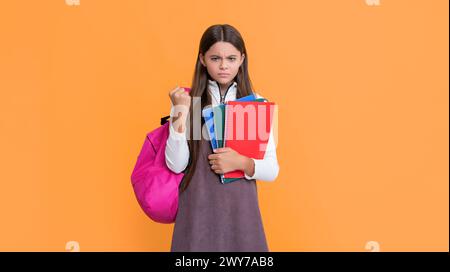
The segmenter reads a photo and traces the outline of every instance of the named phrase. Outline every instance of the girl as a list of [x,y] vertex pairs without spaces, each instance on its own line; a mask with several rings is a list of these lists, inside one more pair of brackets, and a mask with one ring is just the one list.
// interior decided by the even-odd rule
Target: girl
[[[230,148],[220,148],[213,151],[209,139],[194,139],[193,118],[201,118],[201,125],[205,123],[202,117],[191,114],[198,98],[201,102],[201,109],[208,105],[214,106],[254,93],[248,73],[248,58],[244,42],[239,32],[232,26],[225,24],[210,26],[202,36],[192,85],[190,93],[185,92],[183,88],[176,88],[169,93],[173,107],[171,115],[169,137],[166,144],[165,156],[167,167],[177,173],[185,171],[184,179],[180,185],[179,205],[172,238],[171,251],[269,251],[266,240],[258,203],[256,180],[274,181],[279,171],[272,131],[270,135],[264,158],[260,160],[246,157]],[[246,177],[227,184],[221,184],[219,175],[234,170],[242,170]],[[190,118],[188,123],[190,129],[185,128],[188,115]],[[173,108],[177,108],[178,112],[174,114]],[[197,98],[192,104],[192,98]],[[187,140],[187,130],[190,136]]]

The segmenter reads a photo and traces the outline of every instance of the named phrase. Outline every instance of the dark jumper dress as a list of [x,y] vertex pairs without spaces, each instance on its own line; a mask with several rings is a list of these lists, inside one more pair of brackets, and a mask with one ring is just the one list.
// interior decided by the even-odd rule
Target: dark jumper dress
[[172,237],[171,252],[183,251],[208,252],[268,252],[268,248],[261,217],[258,201],[256,179],[248,180],[244,178],[227,184],[222,184],[218,176],[210,167],[208,155],[213,153],[209,140],[202,140],[196,170],[189,185],[185,191],[179,194],[179,206]]

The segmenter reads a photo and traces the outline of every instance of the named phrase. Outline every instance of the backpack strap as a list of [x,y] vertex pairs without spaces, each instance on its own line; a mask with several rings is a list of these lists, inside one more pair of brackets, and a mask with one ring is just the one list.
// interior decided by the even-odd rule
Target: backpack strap
[[165,116],[160,119],[160,124],[163,125],[168,122],[168,121],[170,117],[170,114],[169,116]]

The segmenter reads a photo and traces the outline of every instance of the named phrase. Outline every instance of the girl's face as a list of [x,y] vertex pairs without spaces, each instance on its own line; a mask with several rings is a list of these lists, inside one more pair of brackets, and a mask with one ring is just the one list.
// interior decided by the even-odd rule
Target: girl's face
[[231,43],[227,42],[216,42],[204,55],[200,53],[199,58],[203,66],[207,68],[209,75],[221,85],[226,86],[233,81],[234,77],[237,75],[240,65],[244,62],[245,55],[240,53]]

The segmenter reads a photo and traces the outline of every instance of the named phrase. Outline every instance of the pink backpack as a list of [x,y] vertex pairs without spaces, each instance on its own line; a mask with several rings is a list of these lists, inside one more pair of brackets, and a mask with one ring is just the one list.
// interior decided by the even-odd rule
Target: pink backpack
[[[161,126],[147,134],[145,141],[139,155],[135,166],[131,176],[131,182],[138,202],[145,213],[154,221],[161,223],[174,223],[178,208],[178,194],[179,186],[185,173],[177,174],[171,171],[167,166],[165,162],[165,152],[166,142],[169,135],[169,128],[170,122],[167,120],[169,116],[161,118]],[[183,87],[189,92],[190,88]]]

